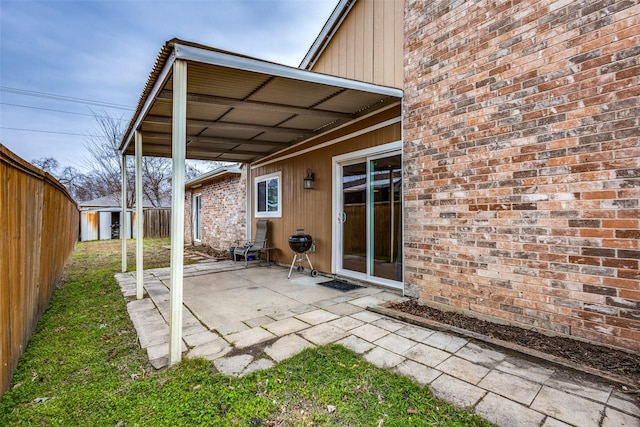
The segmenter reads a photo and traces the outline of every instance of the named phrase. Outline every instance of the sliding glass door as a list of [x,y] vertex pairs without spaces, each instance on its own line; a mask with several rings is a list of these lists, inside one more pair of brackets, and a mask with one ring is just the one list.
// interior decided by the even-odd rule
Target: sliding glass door
[[336,271],[340,274],[395,287],[402,287],[403,271],[402,236],[402,167],[401,154],[397,151],[381,153],[373,153],[360,157],[342,156],[335,161],[335,169],[337,185],[335,201],[336,229],[334,251]]

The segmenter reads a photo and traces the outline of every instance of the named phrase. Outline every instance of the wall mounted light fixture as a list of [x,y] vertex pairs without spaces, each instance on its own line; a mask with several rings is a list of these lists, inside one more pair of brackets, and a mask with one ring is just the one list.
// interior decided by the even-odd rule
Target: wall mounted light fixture
[[307,169],[307,174],[305,178],[304,179],[304,189],[313,189],[314,187],[314,182],[315,176],[311,169]]

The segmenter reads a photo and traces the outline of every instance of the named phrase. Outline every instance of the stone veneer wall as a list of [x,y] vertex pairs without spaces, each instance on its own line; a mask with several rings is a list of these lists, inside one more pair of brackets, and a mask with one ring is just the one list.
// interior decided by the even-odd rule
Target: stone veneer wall
[[192,243],[192,203],[194,194],[202,194],[202,238],[201,243],[219,250],[228,250],[230,246],[234,246],[235,240],[244,240],[246,236],[246,168],[242,168],[242,174],[230,174],[205,182],[201,188],[187,189],[185,204],[185,242]]
[[640,122],[640,1],[567,1],[427,1],[407,0],[405,4],[404,117],[406,292],[427,303],[617,346],[640,352]]

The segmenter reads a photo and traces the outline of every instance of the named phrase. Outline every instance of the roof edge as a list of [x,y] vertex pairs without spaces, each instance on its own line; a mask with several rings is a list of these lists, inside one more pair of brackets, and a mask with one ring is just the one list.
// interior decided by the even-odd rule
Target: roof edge
[[315,64],[337,31],[357,0],[340,0],[305,56],[299,66],[298,68],[310,70]]
[[240,168],[237,164],[232,166],[223,166],[210,171],[189,180],[185,182],[185,188],[187,188],[209,180],[229,174],[240,174],[242,173]]

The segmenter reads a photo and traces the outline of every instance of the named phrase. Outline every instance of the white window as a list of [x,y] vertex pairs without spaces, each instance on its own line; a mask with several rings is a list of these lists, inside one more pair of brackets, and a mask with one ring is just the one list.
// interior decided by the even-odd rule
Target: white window
[[282,192],[281,187],[281,172],[271,174],[262,176],[255,178],[255,217],[259,218],[270,217],[281,217],[281,199]]
[[201,194],[195,194],[193,197],[192,210],[193,208],[193,238],[195,242],[200,242],[202,238],[202,209]]

